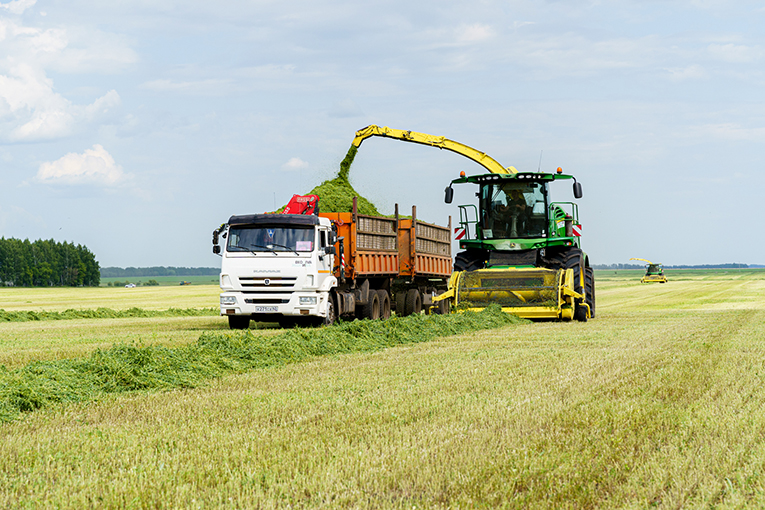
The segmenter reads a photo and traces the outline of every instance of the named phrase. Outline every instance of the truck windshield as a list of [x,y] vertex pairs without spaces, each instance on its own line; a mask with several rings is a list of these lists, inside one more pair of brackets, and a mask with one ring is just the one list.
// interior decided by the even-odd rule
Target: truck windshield
[[255,226],[237,227],[229,229],[227,250],[233,252],[239,251],[256,252],[276,252],[280,251],[297,252],[311,252],[314,247],[314,229],[309,228]]
[[538,238],[546,237],[547,219],[547,196],[545,183],[535,182],[505,182],[499,183],[485,184],[481,186],[481,196],[483,215],[483,238],[488,239]]

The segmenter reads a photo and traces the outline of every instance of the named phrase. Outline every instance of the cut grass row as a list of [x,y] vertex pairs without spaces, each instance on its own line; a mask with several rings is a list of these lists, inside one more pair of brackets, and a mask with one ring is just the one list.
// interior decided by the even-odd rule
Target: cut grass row
[[356,321],[319,329],[289,330],[277,335],[258,335],[249,331],[238,333],[209,333],[202,335],[195,344],[174,348],[158,346],[137,346],[119,345],[107,350],[98,350],[88,358],[34,362],[20,369],[0,371],[0,420],[14,420],[20,412],[31,411],[59,402],[75,402],[95,399],[104,394],[153,389],[190,388],[205,380],[227,374],[303,361],[315,356],[375,350],[402,344],[427,341],[436,337],[476,330],[494,328],[521,320],[504,313],[496,306],[482,312],[443,316],[414,316],[383,321]]

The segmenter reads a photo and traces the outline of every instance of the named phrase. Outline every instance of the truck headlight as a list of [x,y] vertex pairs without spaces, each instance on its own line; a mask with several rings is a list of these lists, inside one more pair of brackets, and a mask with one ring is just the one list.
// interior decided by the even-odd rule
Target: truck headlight
[[221,296],[220,299],[220,303],[222,306],[226,306],[235,305],[236,303],[236,297],[234,296]]
[[302,305],[316,305],[317,301],[317,299],[314,295],[310,297],[300,297],[299,300],[299,304]]

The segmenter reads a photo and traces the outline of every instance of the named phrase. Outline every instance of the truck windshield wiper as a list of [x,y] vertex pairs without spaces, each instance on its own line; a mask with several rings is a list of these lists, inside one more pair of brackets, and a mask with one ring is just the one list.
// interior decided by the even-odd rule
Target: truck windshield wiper
[[[267,250],[272,252],[276,254],[276,250],[275,250],[269,245],[270,246],[266,246],[255,244],[250,244],[251,249],[252,248],[259,248]],[[256,253],[255,250],[249,249],[248,251],[252,253]]]
[[272,243],[270,246],[276,246],[281,247],[294,252],[295,254],[299,256],[300,255],[298,251],[293,248],[288,247],[288,246]]

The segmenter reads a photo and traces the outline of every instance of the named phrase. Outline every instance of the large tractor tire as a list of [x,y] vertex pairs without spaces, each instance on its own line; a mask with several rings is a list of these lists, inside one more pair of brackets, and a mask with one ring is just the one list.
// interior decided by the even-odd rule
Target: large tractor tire
[[412,288],[407,291],[405,303],[405,315],[419,314],[422,309],[422,305],[421,296],[419,290],[415,288]]
[[251,317],[250,316],[234,315],[229,315],[228,317],[229,329],[239,329],[241,330],[249,328]]
[[585,293],[587,298],[586,302],[590,307],[590,317],[593,318],[595,317],[595,297],[594,274],[594,270],[590,267],[585,267]]
[[[574,277],[574,291],[578,293],[585,293],[585,301],[588,297],[582,286],[582,276],[584,272],[583,259],[581,249],[573,248],[564,252],[564,269],[573,269]],[[585,306],[582,306],[582,300],[575,299],[574,319],[583,322],[587,322],[587,311]]]
[[472,271],[483,268],[485,266],[486,254],[483,250],[467,250],[459,253],[455,256],[454,267],[454,272],[463,271]]
[[379,303],[379,318],[383,320],[389,319],[391,314],[391,307],[390,298],[389,294],[387,290],[379,289],[377,291]]
[[377,292],[371,289],[370,288],[368,300],[366,304],[357,307],[357,318],[364,319],[376,320],[380,318],[380,310],[379,297]]

